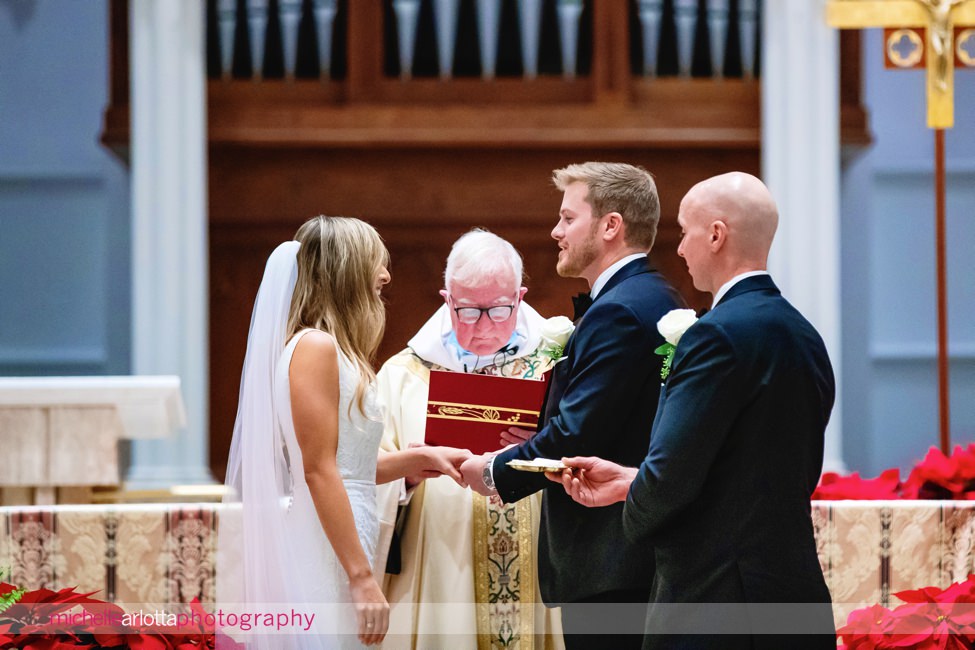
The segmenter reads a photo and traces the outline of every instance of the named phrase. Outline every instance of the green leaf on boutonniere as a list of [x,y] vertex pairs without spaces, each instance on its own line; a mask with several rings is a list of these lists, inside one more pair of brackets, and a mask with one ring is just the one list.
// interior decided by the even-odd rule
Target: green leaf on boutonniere
[[655,353],[664,357],[663,363],[661,369],[660,375],[662,380],[666,380],[670,372],[671,365],[675,354],[676,346],[668,342],[666,342],[655,350]]
[[560,345],[556,345],[551,347],[546,347],[540,350],[540,355],[551,359],[553,363],[557,362],[563,358],[564,346]]

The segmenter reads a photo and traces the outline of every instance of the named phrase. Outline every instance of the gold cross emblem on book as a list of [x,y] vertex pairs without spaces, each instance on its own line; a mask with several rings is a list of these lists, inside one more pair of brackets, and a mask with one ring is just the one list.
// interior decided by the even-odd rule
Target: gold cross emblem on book
[[[885,45],[888,57],[897,67],[912,67],[926,59],[927,74],[928,126],[935,129],[950,128],[953,124],[953,76],[956,61],[966,67],[975,67],[975,0],[829,0],[827,7],[827,19],[830,25],[841,28],[887,27],[897,29],[890,34]],[[923,29],[926,37],[920,36]]]

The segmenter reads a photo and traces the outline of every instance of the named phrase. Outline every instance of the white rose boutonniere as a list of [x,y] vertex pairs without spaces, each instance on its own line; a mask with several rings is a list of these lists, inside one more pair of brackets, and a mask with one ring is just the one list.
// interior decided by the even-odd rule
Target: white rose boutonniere
[[698,320],[693,309],[674,309],[663,316],[657,323],[657,329],[664,338],[666,342],[655,350],[655,353],[664,356],[663,365],[661,369],[661,379],[665,380],[669,374],[677,344],[684,333]]
[[541,340],[539,346],[539,353],[551,359],[553,363],[562,359],[565,346],[575,326],[570,319],[564,316],[556,316],[546,320],[541,329]]

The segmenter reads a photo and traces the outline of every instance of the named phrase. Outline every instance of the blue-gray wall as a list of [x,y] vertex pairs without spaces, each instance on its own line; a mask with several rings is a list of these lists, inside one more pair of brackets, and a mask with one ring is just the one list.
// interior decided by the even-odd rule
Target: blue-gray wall
[[[126,374],[130,364],[130,253],[128,176],[124,167],[98,143],[102,112],[107,102],[107,0],[0,0],[0,375]],[[932,163],[932,134],[925,128],[923,73],[882,70],[880,35],[875,29],[865,36],[865,90],[876,143],[844,164],[842,239],[843,322],[844,456],[849,468],[873,475],[888,466],[909,467],[937,438]],[[952,417],[955,441],[975,441],[975,191],[975,70],[957,73],[956,127],[948,133],[950,334],[952,359]]]
[[[842,222],[844,457],[849,468],[873,475],[888,467],[908,468],[938,442],[934,220],[935,201],[933,185],[934,135],[926,126],[924,71],[888,71],[883,68],[882,33],[871,29],[864,40],[865,93],[876,143],[846,164],[843,177]],[[949,347],[951,362],[951,416],[953,444],[975,442],[975,69],[956,72],[955,127],[946,132]]]
[[102,114],[107,102],[108,3],[104,0],[0,0],[0,375],[125,374],[129,372],[130,324],[130,254],[128,176],[125,167],[98,143]]

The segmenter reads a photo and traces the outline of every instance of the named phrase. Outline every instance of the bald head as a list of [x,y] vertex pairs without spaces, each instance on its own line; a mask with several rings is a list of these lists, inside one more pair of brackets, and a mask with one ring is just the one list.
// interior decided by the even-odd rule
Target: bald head
[[694,202],[698,208],[698,214],[707,219],[721,220],[728,226],[729,242],[733,252],[750,260],[757,259],[766,260],[778,223],[777,208],[769,190],[758,178],[744,172],[731,172],[710,178],[697,184],[689,191],[684,200]]
[[732,172],[710,178],[695,185],[685,196],[681,203],[679,221],[686,235],[678,251],[686,259],[696,287],[712,293],[726,281],[737,274],[753,270],[764,270],[778,221],[777,208],[769,190],[758,178],[744,172]]

